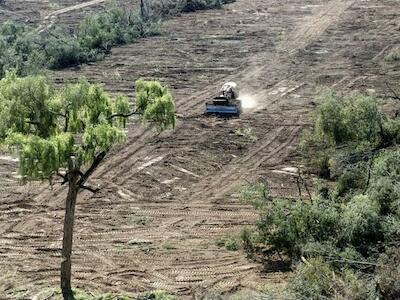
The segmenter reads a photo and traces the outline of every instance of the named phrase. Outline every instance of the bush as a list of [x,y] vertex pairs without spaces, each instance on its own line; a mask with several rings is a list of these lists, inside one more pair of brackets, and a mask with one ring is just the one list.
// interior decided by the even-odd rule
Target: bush
[[150,9],[152,12],[152,16],[169,16],[187,12],[192,12],[200,10],[222,8],[222,5],[235,2],[237,0],[164,0],[162,1],[152,1],[150,5]]
[[[359,94],[353,94],[349,96],[341,96],[334,93],[330,93],[318,109],[314,129],[304,134],[300,143],[300,147],[307,162],[310,167],[311,171],[326,179],[331,179],[341,175],[344,171],[343,166],[350,165],[352,169],[355,163],[362,161],[367,162],[369,158],[367,154],[377,149],[389,146],[395,144],[399,141],[400,129],[400,119],[390,119],[378,110],[378,100],[372,96]],[[349,190],[356,188],[363,188],[363,174],[352,174],[346,173],[342,179],[342,185],[339,189],[339,194],[342,194]],[[340,145],[340,151],[336,148]]]
[[383,220],[382,227],[383,228],[384,240],[386,244],[396,245],[400,245],[400,216],[398,213],[397,215],[393,215],[385,216]]
[[374,296],[373,285],[369,284],[347,268],[340,272],[336,272],[330,265],[321,258],[317,257],[304,262],[297,265],[294,275],[291,280],[289,287],[293,292],[297,299],[315,299],[358,299],[362,300],[367,299],[375,299]]
[[16,70],[17,73],[21,75],[26,75],[34,73],[46,66],[46,61],[47,59],[43,53],[43,38],[36,33],[30,28],[28,26],[8,21],[0,25],[0,78],[4,77],[6,71],[12,69]]
[[379,156],[375,158],[373,168],[371,172],[371,178],[368,190],[368,195],[380,204],[382,214],[386,215],[390,213],[395,213],[400,215],[400,150],[392,151],[387,150],[382,152]]
[[259,234],[263,239],[265,244],[272,245],[276,250],[280,251],[284,250],[292,256],[299,257],[302,250],[302,246],[309,242],[315,241],[319,242],[324,241],[330,241],[335,239],[340,228],[340,217],[338,207],[330,202],[318,199],[311,203],[305,203],[300,201],[292,202],[282,200],[280,201],[274,201],[262,215],[258,223]]
[[237,238],[231,236],[227,236],[225,237],[219,238],[216,242],[217,246],[220,247],[225,247],[227,250],[232,251],[236,251],[240,249],[240,247]]
[[381,255],[378,261],[379,266],[377,269],[377,278],[378,288],[384,299],[391,300],[400,299],[400,248],[390,248],[385,253]]
[[[400,276],[399,253],[389,252],[381,257],[377,265],[375,262],[385,247],[392,247],[399,251],[400,241],[400,152],[399,148],[382,150],[386,147],[396,145],[399,140],[400,128],[399,119],[390,119],[378,110],[377,99],[359,94],[341,97],[332,93],[319,108],[315,128],[303,136],[301,146],[305,159],[325,177],[336,181],[323,190],[320,197],[311,202],[291,201],[264,201],[257,189],[251,189],[246,195],[250,202],[263,204],[256,206],[262,211],[256,232],[264,243],[279,251],[283,250],[293,259],[303,258],[304,262],[297,267],[290,289],[295,299],[374,299],[379,296],[383,299],[398,299],[400,289],[397,283]],[[251,246],[251,235],[247,232],[241,239]],[[377,276],[377,285],[373,276]]]
[[389,62],[391,62],[400,61],[400,49],[395,49],[393,50],[389,53],[389,54],[385,56],[385,60]]
[[240,233],[240,238],[242,242],[243,248],[246,252],[246,253],[251,255],[254,253],[255,249],[255,244],[257,240],[256,235],[255,237],[255,232],[250,230],[250,229],[246,227],[242,229]]
[[186,12],[193,12],[198,10],[202,10],[214,8],[221,8],[223,3],[219,0],[186,0],[183,5],[181,9],[181,11]]
[[336,196],[342,197],[351,195],[351,193],[355,193],[366,188],[366,186],[368,179],[368,164],[364,162],[360,162],[353,165],[347,165],[339,167],[337,172],[340,173],[337,180],[336,187]]
[[89,61],[83,51],[77,39],[64,33],[61,31],[54,31],[51,36],[50,35],[45,46],[45,52],[48,59],[48,67],[51,69],[60,69],[76,65],[80,63]]
[[138,11],[120,7],[115,4],[108,7],[106,11],[91,15],[82,21],[74,34],[69,34],[58,28],[44,34],[40,34],[29,26],[6,21],[0,25],[0,79],[4,77],[6,70],[15,69],[18,75],[24,76],[34,74],[45,68],[59,69],[104,58],[105,54],[115,45],[121,45],[132,42],[139,38],[151,36],[159,34],[161,26],[160,15],[166,15],[171,9],[172,13],[192,10],[214,8],[220,7],[225,3],[233,2],[233,0],[187,0],[183,1],[157,2],[151,5],[162,10],[166,8],[167,12],[156,13],[151,17],[142,18]]
[[377,104],[377,99],[371,96],[359,94],[355,94],[345,97],[341,97],[335,94],[331,94],[320,106],[318,112],[318,117],[316,123],[315,132],[321,139],[330,144],[339,145],[348,142],[361,142],[370,144],[374,147],[380,143],[381,126],[384,121],[383,115],[379,112]]
[[350,202],[345,205],[341,218],[343,238],[348,242],[357,247],[368,248],[369,245],[373,244],[382,239],[382,233],[380,224],[381,220],[379,212],[380,212],[379,204],[365,195],[357,195]]
[[268,187],[263,183],[257,183],[245,187],[245,188],[240,191],[240,200],[245,203],[252,204],[255,208],[259,209],[265,207],[271,199],[269,195]]
[[136,12],[114,6],[111,6],[107,11],[90,16],[82,21],[75,36],[59,28],[50,31],[45,34],[40,34],[31,27],[11,22],[6,22],[0,25],[0,79],[5,75],[6,70],[15,69],[18,75],[27,75],[34,74],[44,68],[59,69],[95,60],[102,59],[112,46],[129,43],[138,38],[159,34],[160,22],[156,20],[142,20]]
[[136,300],[172,300],[177,299],[163,291],[155,291],[153,292],[146,293],[136,298]]

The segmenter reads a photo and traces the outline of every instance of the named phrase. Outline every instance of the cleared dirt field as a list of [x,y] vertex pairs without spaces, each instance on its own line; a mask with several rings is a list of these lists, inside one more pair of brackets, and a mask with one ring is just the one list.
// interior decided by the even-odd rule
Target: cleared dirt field
[[[134,82],[138,77],[155,78],[170,86],[175,97],[179,116],[177,130],[157,136],[151,128],[143,129],[134,122],[130,123],[128,142],[114,149],[89,183],[103,187],[96,195],[82,191],[77,205],[73,259],[73,285],[91,290],[139,292],[151,289],[163,289],[189,299],[210,290],[228,293],[243,289],[256,289],[262,285],[284,282],[288,273],[277,267],[272,258],[263,265],[249,260],[243,252],[226,250],[215,246],[219,237],[237,234],[244,225],[253,225],[257,219],[256,211],[238,200],[238,189],[248,181],[267,180],[273,195],[285,197],[298,197],[297,186],[294,178],[281,170],[287,167],[300,167],[296,149],[302,130],[310,126],[312,114],[323,88],[334,88],[339,90],[374,89],[379,96],[388,93],[385,82],[395,87],[400,81],[400,64],[384,62],[385,55],[400,42],[400,2],[396,0],[343,1],[339,0],[238,0],[222,9],[183,15],[166,22],[161,36],[141,40],[134,44],[112,49],[112,54],[103,61],[73,69],[51,73],[56,83],[75,81],[82,76],[100,83],[111,93],[125,93],[133,97]],[[16,162],[2,156],[0,160],[1,181],[0,186],[0,269],[10,271],[17,286],[35,291],[44,286],[58,286],[65,190],[55,186],[51,191],[47,184],[32,183],[21,186],[15,177]],[[238,82],[246,98],[257,104],[247,109],[241,118],[227,120],[201,116],[205,101],[213,97],[226,78]],[[31,1],[20,1],[20,6],[8,6],[22,15],[31,9],[39,12],[36,23],[42,23],[52,10],[50,4],[36,9]],[[55,22],[69,26],[80,16],[80,10],[69,10],[56,16]],[[237,135],[237,129],[251,128],[253,137]],[[64,1],[57,10],[83,1]],[[12,15],[10,8],[5,14]]]

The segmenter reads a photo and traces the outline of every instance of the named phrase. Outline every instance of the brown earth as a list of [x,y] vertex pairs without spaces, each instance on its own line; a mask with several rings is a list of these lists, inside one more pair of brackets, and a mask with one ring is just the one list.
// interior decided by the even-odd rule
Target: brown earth
[[[77,209],[73,258],[73,284],[91,290],[139,292],[151,289],[163,289],[189,299],[206,290],[228,293],[243,289],[256,289],[263,285],[284,282],[289,274],[271,261],[263,265],[249,260],[243,252],[226,250],[216,246],[216,240],[221,237],[238,234],[244,225],[253,225],[257,219],[257,212],[238,200],[238,189],[247,182],[262,180],[268,182],[273,195],[284,197],[298,197],[296,179],[282,170],[286,167],[300,167],[296,149],[302,130],[310,126],[312,113],[320,98],[321,90],[327,87],[342,90],[374,90],[379,96],[388,93],[385,82],[395,87],[400,79],[400,64],[384,62],[385,55],[400,42],[400,3],[395,0],[344,1],[338,0],[238,0],[222,9],[182,15],[166,22],[161,36],[141,40],[134,44],[112,49],[112,54],[103,61],[69,70],[52,73],[56,83],[74,81],[83,76],[94,82],[101,82],[109,93],[125,93],[133,97],[134,82],[138,77],[155,78],[169,85],[175,97],[179,116],[177,130],[157,136],[152,128],[142,129],[133,119],[130,125],[128,141],[115,149],[97,171],[90,183],[101,186],[101,191],[93,195],[87,192],[81,192]],[[55,186],[51,191],[46,184],[29,184],[21,186],[15,177],[16,162],[4,157],[0,161],[0,171],[2,175],[0,210],[0,267],[14,273],[21,286],[35,292],[42,286],[57,286],[58,282],[65,190]],[[226,79],[238,81],[246,98],[256,99],[257,107],[247,110],[240,119],[220,119],[201,116],[205,101],[211,98]],[[56,22],[73,19],[76,11],[72,10],[56,17]],[[251,135],[240,135],[237,130],[251,128]],[[33,2],[20,1],[31,7]],[[308,178],[311,185],[316,179]],[[49,10],[40,17],[50,15]]]

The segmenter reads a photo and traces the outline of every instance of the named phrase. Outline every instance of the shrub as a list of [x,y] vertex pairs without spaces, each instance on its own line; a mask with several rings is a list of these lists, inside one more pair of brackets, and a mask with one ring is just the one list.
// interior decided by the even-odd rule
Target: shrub
[[331,266],[320,257],[316,257],[297,265],[294,275],[291,280],[289,287],[298,299],[358,299],[362,300],[367,299],[374,299],[373,285],[369,284],[347,268],[340,272],[336,272]]
[[108,52],[112,46],[125,44],[133,41],[141,37],[155,35],[159,33],[159,22],[155,20],[145,20],[140,17],[138,12],[115,6],[111,6],[107,11],[90,16],[85,19],[80,23],[77,35],[80,45],[85,49],[97,49]]
[[223,3],[219,0],[186,0],[183,5],[181,9],[181,11],[186,12],[193,12],[199,10],[203,10],[213,8],[221,8]]
[[43,38],[35,32],[28,26],[7,21],[0,26],[0,78],[2,78],[7,70],[14,69],[19,75],[28,75],[36,72],[43,68],[46,64],[47,59],[44,55],[42,50],[43,48]]
[[386,244],[395,244],[400,245],[400,216],[398,213],[397,215],[393,215],[385,216],[383,220],[382,227],[383,228],[384,240]]
[[236,237],[228,236],[220,238],[216,241],[217,246],[220,247],[225,247],[227,250],[232,251],[236,251],[240,249],[238,241]]
[[357,195],[350,202],[345,205],[341,218],[343,239],[357,247],[361,247],[365,249],[371,244],[373,244],[382,239],[382,233],[380,224],[381,220],[379,212],[380,212],[379,204],[374,200],[365,195]]
[[344,97],[337,96],[336,94],[331,94],[320,106],[318,112],[318,117],[316,123],[315,134],[319,135],[324,140],[339,145],[346,142],[366,142],[373,146],[377,145],[380,141],[381,124],[383,123],[383,119],[382,114],[378,111],[377,100],[371,96],[359,94],[355,94]]
[[48,59],[48,67],[52,69],[60,69],[71,66],[76,65],[82,62],[88,62],[87,56],[83,52],[81,46],[76,38],[68,35],[61,31],[54,31],[48,38],[45,47],[45,52]]
[[172,300],[177,299],[171,295],[170,295],[163,291],[155,291],[153,292],[146,293],[136,298],[136,300]]
[[34,74],[44,68],[58,69],[100,59],[115,45],[125,44],[138,38],[158,34],[160,27],[160,22],[156,20],[149,20],[145,21],[140,18],[137,12],[114,6],[106,11],[90,16],[80,23],[77,33],[73,35],[57,28],[41,35],[31,27],[11,22],[6,22],[0,25],[0,79],[5,75],[6,70],[15,69],[18,75],[27,75]]
[[390,52],[390,53],[385,56],[385,60],[389,62],[391,62],[400,61],[400,49],[395,49]]
[[237,0],[164,0],[162,1],[152,1],[150,5],[150,9],[152,12],[153,17],[156,16],[169,16],[178,14],[184,12],[193,12],[198,10],[202,10],[220,8],[225,4],[232,3]]
[[247,203],[252,205],[257,209],[265,207],[271,199],[270,200],[268,188],[264,183],[256,183],[251,185],[247,186],[240,191],[240,195],[239,197],[242,202]]
[[377,278],[378,288],[384,299],[391,300],[400,299],[400,251],[398,247],[394,248],[391,248],[381,255],[378,261],[379,266],[377,269]]
[[303,135],[301,145],[300,143],[300,148],[302,151],[304,159],[307,161],[307,166],[310,171],[316,174],[320,177],[326,179],[331,179],[331,158],[333,154],[333,151],[327,147],[329,145],[325,144],[310,132],[305,132]]
[[368,194],[371,198],[376,200],[381,206],[382,213],[384,214],[395,213],[400,214],[400,150],[393,151],[387,150],[381,153],[374,161],[373,168],[371,172],[371,178],[368,190]]
[[[100,59],[115,45],[121,45],[132,42],[139,38],[151,36],[159,34],[161,26],[160,14],[156,13],[153,17],[142,18],[137,11],[119,7],[115,4],[108,7],[106,11],[91,15],[82,21],[74,34],[67,33],[59,28],[40,34],[29,26],[6,21],[0,25],[0,79],[4,77],[6,70],[15,69],[18,75],[29,75],[34,74],[45,68],[58,69]],[[232,0],[182,0],[178,1],[171,1],[166,4],[156,1],[153,6],[168,10],[163,15],[170,10],[178,12],[201,9],[221,7],[222,4],[232,2]]]
[[258,223],[258,228],[260,235],[264,240],[265,244],[271,245],[278,251],[284,250],[292,256],[297,257],[300,255],[302,246],[309,242],[316,241],[330,241],[336,237],[339,229],[339,221],[340,217],[338,209],[332,202],[317,199],[312,203],[304,203],[300,201],[293,202],[285,201],[274,201],[262,215]]
[[353,165],[348,165],[340,166],[337,172],[342,173],[338,177],[336,185],[336,196],[341,196],[339,197],[347,196],[351,193],[355,193],[358,191],[365,189],[368,179],[368,164],[364,162],[359,162]]
[[240,238],[242,242],[243,248],[246,252],[246,253],[252,255],[255,250],[255,245],[256,239],[255,232],[250,230],[250,229],[246,227],[242,229],[240,233]]

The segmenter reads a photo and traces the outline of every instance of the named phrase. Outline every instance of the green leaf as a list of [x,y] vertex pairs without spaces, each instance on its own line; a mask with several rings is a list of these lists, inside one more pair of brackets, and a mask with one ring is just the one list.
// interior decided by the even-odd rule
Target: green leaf
[[136,110],[141,115],[144,122],[151,122],[155,124],[160,131],[170,128],[174,128],[176,123],[175,110],[175,105],[171,94],[168,89],[156,81],[150,81],[138,80],[136,83]]

